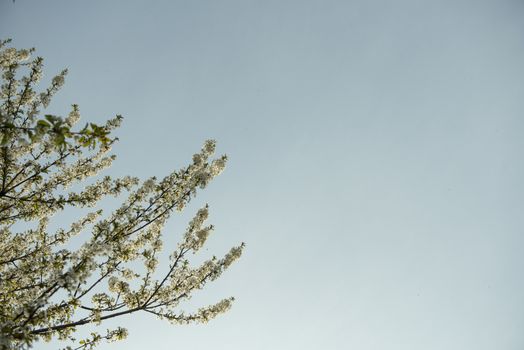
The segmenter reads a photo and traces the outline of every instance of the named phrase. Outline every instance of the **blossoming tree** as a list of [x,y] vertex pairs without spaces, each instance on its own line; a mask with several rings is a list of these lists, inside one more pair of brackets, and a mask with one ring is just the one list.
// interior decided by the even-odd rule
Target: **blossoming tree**
[[[176,324],[207,321],[230,308],[233,297],[190,313],[180,311],[180,304],[208,282],[216,279],[241,255],[243,244],[233,247],[222,259],[212,258],[197,266],[192,266],[188,254],[197,252],[204,244],[214,226],[204,224],[209,214],[207,205],[198,211],[187,227],[178,245],[172,252],[162,274],[157,271],[159,253],[162,248],[162,228],[173,212],[184,208],[199,188],[204,188],[225,166],[226,156],[213,159],[215,141],[206,141],[201,151],[193,156],[192,164],[159,180],[154,177],[142,182],[134,177],[113,178],[105,176],[85,186],[84,181],[110,166],[116,156],[107,154],[116,139],[110,134],[121,122],[120,115],[101,126],[92,123],[80,128],[74,128],[80,117],[76,104],[65,118],[41,113],[64,82],[65,70],[52,79],[51,86],[39,93],[34,90],[42,74],[42,57],[31,58],[32,50],[18,50],[9,46],[9,40],[0,42],[0,66],[2,73],[0,99],[0,349],[23,349],[31,347],[35,341],[56,338],[64,342],[65,349],[91,349],[102,340],[124,339],[128,331],[120,327],[100,333],[94,331],[88,338],[78,339],[77,332],[81,327],[128,314],[149,313]],[[48,228],[49,218],[69,207],[94,208],[67,227],[54,230]],[[106,196],[116,196],[127,192],[127,199],[113,213],[104,216],[96,204]],[[77,235],[82,242],[76,249],[71,248],[70,240]]]

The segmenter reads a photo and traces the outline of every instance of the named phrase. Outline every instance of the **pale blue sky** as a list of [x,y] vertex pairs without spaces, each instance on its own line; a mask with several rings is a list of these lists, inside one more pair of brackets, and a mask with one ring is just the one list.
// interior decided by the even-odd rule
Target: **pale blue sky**
[[46,60],[47,78],[64,67],[71,69],[65,86],[49,110],[64,115],[72,102],[79,104],[85,120],[102,121],[120,112],[125,118],[112,174],[161,175],[187,163],[206,137],[218,139],[220,151],[231,156],[227,170],[193,202],[188,211],[170,222],[166,240],[174,244],[188,217],[206,201],[211,205],[211,220],[217,228],[205,254],[220,254],[242,240],[248,244],[241,261],[193,301],[203,303],[234,295],[238,300],[231,311],[205,326],[173,326],[143,314],[121,321],[131,329],[128,341],[99,347],[103,349],[244,349],[461,350],[524,349],[524,183],[524,2],[517,0],[425,1],[421,0],[275,1],[52,1],[0,1],[0,37],[12,37],[16,47],[35,47]]

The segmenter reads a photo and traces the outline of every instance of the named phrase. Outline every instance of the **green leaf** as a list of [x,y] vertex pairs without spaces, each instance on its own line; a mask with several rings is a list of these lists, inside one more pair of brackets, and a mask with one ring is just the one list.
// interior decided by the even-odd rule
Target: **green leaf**
[[51,127],[51,123],[50,125],[47,121],[43,120],[39,120],[38,122],[37,120],[37,126],[38,126],[42,128],[46,128],[46,129]]

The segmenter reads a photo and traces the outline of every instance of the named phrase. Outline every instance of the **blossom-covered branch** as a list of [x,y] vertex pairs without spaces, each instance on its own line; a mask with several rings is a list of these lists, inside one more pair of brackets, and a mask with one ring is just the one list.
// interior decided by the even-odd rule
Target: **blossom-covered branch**
[[[192,266],[189,253],[197,253],[202,247],[215,227],[204,224],[208,217],[208,205],[197,211],[169,258],[166,272],[159,276],[157,271],[163,246],[162,229],[172,213],[183,209],[193,197],[225,168],[227,156],[213,158],[216,146],[213,140],[206,141],[187,167],[172,172],[160,180],[155,177],[142,181],[135,177],[127,176],[121,178],[97,177],[100,172],[112,165],[116,157],[110,154],[111,146],[118,140],[111,135],[123,120],[119,115],[102,125],[88,123],[77,129],[80,116],[79,106],[74,105],[66,117],[41,113],[64,83],[67,70],[63,71],[53,78],[49,87],[38,93],[35,89],[42,75],[43,58],[30,58],[34,50],[20,50],[8,47],[9,41],[0,41],[0,68],[2,72],[2,83],[0,87],[0,349],[27,349],[36,341],[57,338],[69,343],[68,349],[91,349],[102,340],[117,340],[125,338],[127,331],[120,327],[102,334],[93,331],[90,337],[78,341],[74,336],[79,327],[126,315],[141,312],[152,314],[176,324],[207,321],[230,308],[233,298],[227,298],[189,314],[181,310],[181,303],[209,282],[215,280],[241,255],[244,244],[234,247],[221,258],[212,257],[199,266]],[[95,208],[79,218],[68,227],[50,231],[51,218],[68,208]],[[107,196],[124,196],[128,198],[108,216],[98,205]],[[78,235],[83,243],[74,249],[69,241]],[[98,178],[86,186],[85,179]]]

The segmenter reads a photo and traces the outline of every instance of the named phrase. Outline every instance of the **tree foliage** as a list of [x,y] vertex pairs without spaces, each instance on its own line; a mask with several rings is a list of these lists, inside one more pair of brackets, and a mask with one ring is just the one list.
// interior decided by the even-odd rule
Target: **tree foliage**
[[[243,244],[234,247],[222,258],[212,258],[197,266],[190,264],[190,254],[201,249],[214,226],[204,224],[209,214],[207,205],[198,211],[189,224],[177,246],[173,248],[164,274],[157,272],[159,254],[162,249],[162,228],[173,212],[182,210],[199,189],[203,188],[224,169],[227,158],[223,156],[213,159],[215,141],[206,141],[201,151],[193,156],[191,164],[160,179],[153,177],[144,181],[128,176],[122,178],[98,177],[100,171],[110,166],[115,156],[108,153],[116,140],[111,133],[119,126],[122,118],[118,116],[101,125],[89,123],[82,127],[75,127],[80,117],[78,106],[74,105],[66,118],[42,113],[64,82],[65,70],[52,79],[50,86],[41,92],[34,91],[42,75],[43,59],[31,57],[33,50],[19,50],[8,46],[9,41],[1,41],[0,46],[0,67],[2,74],[0,95],[0,349],[23,349],[31,347],[35,341],[59,338],[67,349],[91,349],[102,340],[124,339],[128,331],[119,327],[103,333],[92,332],[86,339],[77,339],[77,330],[87,324],[100,324],[104,320],[138,312],[149,313],[176,324],[207,321],[230,308],[233,297],[190,313],[180,311],[180,304],[208,282],[216,279],[241,255]],[[51,217],[69,207],[93,208],[69,226],[55,230],[48,229]],[[106,216],[98,206],[100,200],[108,196],[117,196],[127,192],[127,199],[114,211]],[[77,235],[82,243],[76,249],[72,249],[71,241]],[[91,183],[86,185],[86,180],[93,177]]]

